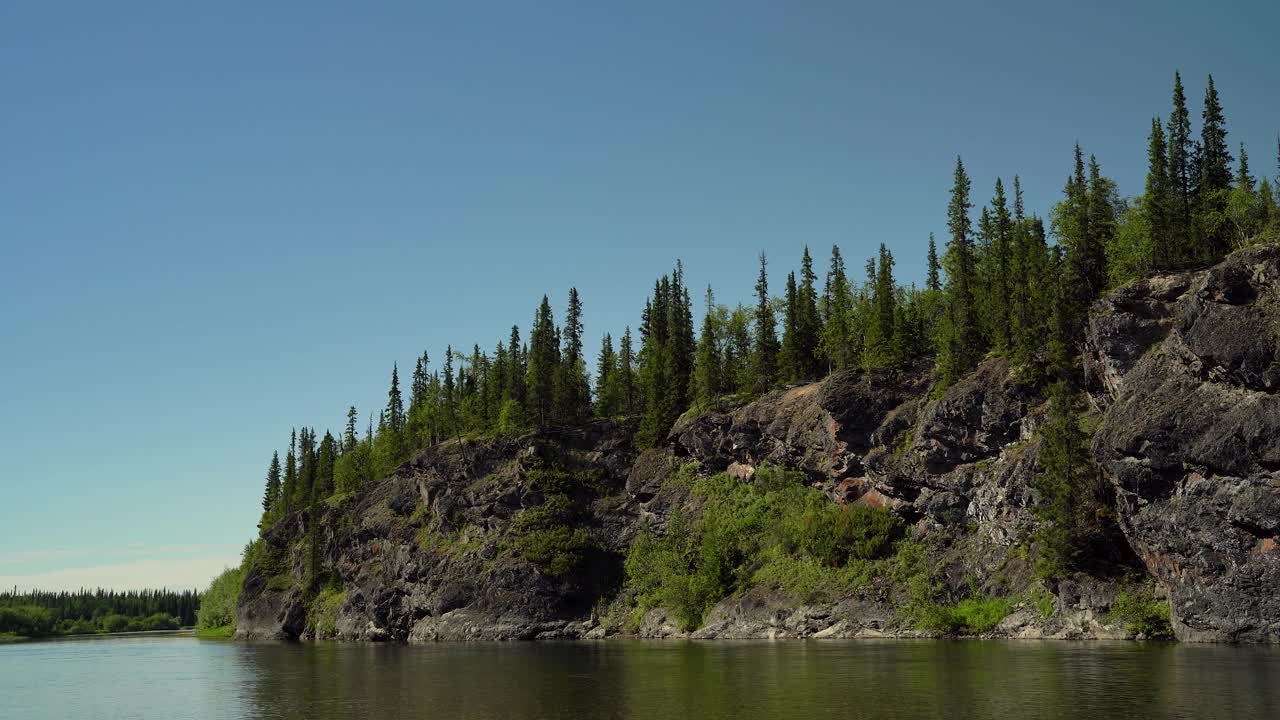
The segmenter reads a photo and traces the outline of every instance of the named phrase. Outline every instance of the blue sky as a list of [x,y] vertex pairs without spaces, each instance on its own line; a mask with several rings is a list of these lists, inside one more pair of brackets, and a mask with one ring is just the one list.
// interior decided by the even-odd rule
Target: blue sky
[[265,464],[296,425],[339,428],[348,403],[366,412],[383,403],[392,362],[407,366],[424,349],[439,358],[446,343],[490,347],[516,321],[525,329],[544,291],[559,310],[571,284],[583,293],[589,338],[635,324],[652,280],[682,258],[692,285],[712,284],[724,302],[749,298],[758,251],[769,253],[776,288],[807,242],[822,268],[834,242],[857,269],[882,240],[894,250],[901,280],[920,279],[927,233],[942,235],[954,156],[963,155],[984,202],[997,175],[1022,174],[1029,208],[1042,214],[1057,197],[1078,140],[1129,195],[1141,191],[1149,117],[1167,114],[1173,70],[1183,71],[1197,124],[1206,73],[1213,72],[1229,119],[1229,143],[1247,142],[1255,171],[1273,175],[1280,110],[1277,3],[1055,3],[1041,10],[1028,4],[760,2],[185,3],[9,1],[0,6],[0,398],[0,585],[201,585],[254,534]]

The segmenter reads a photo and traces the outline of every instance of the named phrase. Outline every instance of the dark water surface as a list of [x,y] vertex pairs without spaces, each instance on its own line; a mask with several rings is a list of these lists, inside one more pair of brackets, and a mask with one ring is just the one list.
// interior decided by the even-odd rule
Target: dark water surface
[[154,637],[65,641],[0,645],[0,718],[7,720],[57,718],[237,719],[244,718],[730,718],[737,720],[760,718],[1089,718],[1280,718],[1280,651],[1274,648],[1161,644],[1012,641],[890,641],[672,642],[615,641],[554,644],[486,644],[415,646],[339,644],[251,644]]

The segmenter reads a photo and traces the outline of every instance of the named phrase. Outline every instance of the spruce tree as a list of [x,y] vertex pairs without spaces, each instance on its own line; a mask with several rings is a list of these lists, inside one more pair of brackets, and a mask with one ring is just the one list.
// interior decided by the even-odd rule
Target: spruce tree
[[509,367],[509,374],[507,392],[510,398],[521,405],[525,402],[526,396],[525,369],[521,348],[520,334],[518,326],[513,324],[511,330],[507,348]]
[[821,328],[821,319],[819,314],[816,287],[816,275],[814,271],[812,259],[806,246],[803,251],[799,285],[797,295],[797,315],[796,330],[797,336],[794,346],[794,362],[796,366],[797,378],[803,380],[814,380],[820,375],[818,360]]
[[274,451],[266,477],[266,484],[262,504],[264,513],[269,513],[274,509],[279,499],[281,491],[281,466],[278,453]]
[[1160,121],[1153,117],[1149,136],[1148,159],[1148,170],[1142,206],[1150,235],[1151,263],[1153,267],[1162,269],[1170,266],[1174,257],[1171,246],[1172,229],[1170,215],[1173,205],[1170,183],[1167,151],[1164,133]]
[[1196,190],[1197,210],[1194,231],[1200,243],[1198,258],[1213,259],[1229,251],[1230,243],[1224,215],[1227,209],[1232,178],[1231,164],[1233,160],[1226,143],[1225,118],[1211,74],[1208,79],[1202,116],[1201,140],[1199,147],[1199,184]]
[[1168,229],[1169,233],[1168,243],[1172,261],[1177,262],[1192,256],[1191,238],[1193,194],[1197,173],[1192,160],[1195,152],[1185,94],[1179,73],[1175,72],[1175,83],[1173,91],[1173,109],[1168,121],[1167,172],[1169,187]]
[[1037,569],[1042,576],[1059,577],[1072,567],[1081,550],[1078,518],[1082,513],[1091,468],[1089,457],[1088,439],[1080,426],[1072,352],[1075,320],[1072,310],[1074,290],[1069,284],[1075,282],[1070,273],[1059,273],[1057,299],[1054,304],[1050,348],[1052,384],[1049,389],[1049,411],[1043,428],[1038,462],[1040,470],[1033,484],[1039,496],[1037,510],[1041,523],[1036,533],[1038,552]]
[[1088,221],[1088,262],[1091,269],[1089,276],[1092,291],[1091,300],[1101,295],[1107,286],[1108,272],[1106,264],[1106,249],[1111,243],[1117,226],[1116,194],[1114,182],[1101,174],[1096,158],[1091,154],[1089,160],[1089,177],[1087,193]]
[[623,412],[629,415],[635,414],[638,404],[635,377],[635,361],[631,331],[628,325],[624,330],[619,349],[618,370],[614,377],[618,388],[616,392]]
[[782,379],[787,382],[795,381],[799,377],[798,358],[798,352],[795,346],[798,341],[798,290],[794,272],[788,272],[784,298],[783,329],[783,336],[779,358],[779,372]]
[[602,339],[600,352],[597,360],[596,381],[596,414],[601,417],[610,417],[618,414],[620,408],[614,391],[616,386],[613,376],[617,363],[617,357],[614,350],[612,338],[609,333],[605,333]]
[[948,206],[948,226],[951,237],[947,247],[945,260],[947,275],[947,324],[942,342],[939,363],[941,388],[954,383],[965,373],[975,367],[984,352],[973,288],[975,278],[974,253],[971,235],[972,225],[969,217],[971,184],[961,159],[957,157],[950,202]]
[[582,349],[582,304],[576,288],[570,288],[564,326],[562,330],[562,348],[554,377],[555,415],[557,422],[564,424],[577,424],[589,415],[591,402],[589,386]]
[[337,444],[330,432],[327,431],[319,444],[316,463],[316,478],[313,490],[313,502],[324,500],[333,494],[334,488],[335,465],[337,457]]
[[1231,164],[1233,160],[1226,142],[1225,116],[1211,75],[1209,75],[1202,114],[1201,138],[1199,148],[1200,167],[1199,172],[1200,190],[1202,197],[1205,193],[1220,190],[1227,190],[1230,186],[1232,178]]
[[823,302],[823,322],[821,336],[822,351],[828,362],[828,370],[842,370],[852,367],[855,358],[851,350],[852,325],[854,310],[852,293],[848,280],[843,259],[838,246],[833,245],[829,269],[827,274]]
[[762,394],[772,388],[777,380],[777,365],[778,345],[774,312],[768,292],[767,259],[763,252],[759,256],[760,268],[756,285],[757,301],[755,315],[755,349],[753,361],[753,391],[758,394]]
[[999,351],[1006,351],[1011,343],[1010,288],[1011,253],[1013,220],[1009,210],[1002,180],[997,177],[992,202],[991,225],[992,236],[990,261],[991,271],[990,304],[992,336],[991,344]]
[[640,445],[654,445],[661,439],[669,428],[667,424],[669,409],[666,402],[669,397],[668,380],[669,363],[666,358],[667,350],[665,346],[669,337],[668,324],[670,317],[671,284],[669,276],[664,276],[655,282],[653,295],[647,302],[642,317],[641,329],[642,345],[640,352],[640,381],[644,402],[644,413],[638,432]]
[[546,428],[552,419],[556,368],[558,364],[556,330],[548,298],[544,295],[536,315],[531,333],[526,384],[529,398],[529,408],[540,428]]
[[307,507],[311,501],[316,478],[316,460],[314,431],[304,426],[298,436],[298,458],[299,462],[298,475],[298,486],[296,490],[295,505],[299,507]]
[[[457,418],[458,396],[454,370],[454,354],[451,344],[446,347],[445,359],[443,368],[442,395],[443,426],[448,437],[458,434]],[[380,418],[379,427],[381,428],[383,422]]]
[[927,259],[927,268],[926,289],[932,291],[939,291],[941,288],[940,275],[940,266],[935,243],[934,234],[930,232],[929,237]]
[[897,298],[897,289],[894,282],[892,270],[894,262],[891,253],[885,244],[880,243],[875,281],[872,288],[871,299],[872,310],[868,323],[868,341],[865,346],[865,364],[868,368],[881,367],[893,364],[896,358],[894,335]]
[[663,344],[664,358],[668,384],[664,404],[667,419],[671,424],[690,406],[695,348],[695,337],[690,296],[685,282],[682,262],[677,261],[672,277],[670,296],[668,307],[667,336]]
[[403,402],[398,379],[398,368],[394,363],[386,408],[386,419],[389,429],[397,433],[402,432],[405,424],[405,415]]
[[295,508],[294,499],[297,488],[297,461],[296,457],[297,435],[296,428],[291,433],[291,438],[284,468],[284,479],[281,493],[283,504],[283,510],[286,515]]
[[342,443],[342,451],[347,452],[354,450],[358,441],[356,435],[356,425],[358,418],[358,414],[354,404],[348,408],[346,425],[344,431]]
[[726,384],[723,375],[723,367],[720,349],[720,332],[712,288],[708,286],[705,293],[706,312],[703,320],[701,333],[696,352],[694,378],[694,399],[698,406],[706,408],[719,396],[725,392]]

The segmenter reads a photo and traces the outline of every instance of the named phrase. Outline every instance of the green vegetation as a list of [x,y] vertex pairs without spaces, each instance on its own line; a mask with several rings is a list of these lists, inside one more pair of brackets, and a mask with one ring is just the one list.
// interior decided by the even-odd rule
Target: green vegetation
[[768,587],[808,600],[833,597],[850,592],[868,580],[874,571],[872,563],[886,556],[900,530],[888,511],[853,505],[840,507],[804,484],[803,475],[766,466],[748,484],[725,473],[696,481],[692,493],[703,502],[701,514],[674,513],[663,536],[642,534],[633,545],[625,562],[626,586],[641,612],[653,607],[667,608],[686,629],[700,626],[706,611],[719,600],[754,587]]
[[230,628],[229,634],[234,631],[236,615],[236,607],[245,575],[245,565],[234,568],[228,568],[214,578],[202,597],[202,602],[198,613],[196,626],[198,632],[208,634],[216,630]]
[[0,635],[31,637],[118,632],[169,630],[193,625],[202,596],[194,591],[151,590],[120,592],[99,589],[94,591],[19,593],[15,591],[0,592]]
[[1168,602],[1154,597],[1149,590],[1128,590],[1119,593],[1105,619],[1109,623],[1124,624],[1127,632],[1153,639],[1173,639],[1173,635]]
[[[1210,262],[1239,247],[1280,241],[1276,182],[1255,175],[1244,147],[1233,158],[1222,100],[1208,77],[1197,137],[1181,76],[1175,72],[1170,115],[1143,123],[1149,169],[1141,195],[1124,198],[1099,159],[1078,145],[1062,155],[1067,178],[1061,199],[1040,217],[1025,208],[1021,180],[996,177],[984,206],[961,157],[956,158],[946,211],[947,241],[941,251],[930,234],[923,288],[897,283],[895,255],[883,244],[865,263],[865,274],[850,273],[839,247],[832,246],[822,288],[808,247],[801,252],[799,270],[787,272],[781,297],[770,295],[768,259],[761,254],[751,304],[720,305],[708,286],[700,330],[695,326],[688,279],[682,262],[656,280],[634,326],[603,337],[590,379],[583,334],[584,298],[569,287],[560,322],[546,294],[535,306],[526,342],[516,324],[486,352],[477,342],[468,353],[448,345],[434,368],[426,351],[417,358],[405,390],[394,362],[385,405],[369,413],[362,433],[358,410],[350,406],[340,436],[306,426],[293,430],[286,452],[273,452],[266,471],[260,530],[264,536],[287,514],[307,523],[309,562],[305,590],[312,599],[333,572],[320,550],[318,524],[338,505],[428,446],[579,424],[593,417],[639,419],[637,446],[657,445],[686,412],[751,397],[835,371],[902,370],[934,357],[937,396],[991,356],[1008,358],[1015,380],[1048,401],[1034,499],[1040,522],[1033,540],[1038,574],[1048,579],[1074,572],[1102,539],[1098,530],[1109,522],[1097,471],[1090,464],[1088,425],[1074,364],[1088,305],[1105,292],[1148,273]],[[794,508],[763,510],[738,492],[787,493],[756,482],[743,491],[700,483],[709,511],[672,521],[664,538],[642,537],[628,562],[630,582],[643,601],[677,608],[686,623],[696,623],[711,601],[762,583],[804,598],[833,597],[867,581],[891,552],[882,522],[861,510],[820,511],[798,494]],[[591,490],[548,491],[540,505],[522,510],[504,547],[557,576],[581,570],[601,551],[584,525]],[[996,599],[968,598],[953,606],[928,591],[929,578],[913,578],[918,590],[910,608],[926,624],[974,632],[1001,608]],[[458,537],[442,527],[419,525],[422,548],[455,551]],[[283,558],[261,556],[270,589],[294,587]],[[834,534],[817,540],[789,513],[799,513]],[[723,501],[737,509],[725,516],[713,508]],[[894,556],[915,551],[900,544]]]
[[345,590],[332,586],[325,586],[314,598],[309,608],[308,615],[308,624],[318,637],[332,638],[336,635],[336,624],[338,611],[345,598]]
[[583,525],[588,512],[588,503],[601,493],[598,473],[594,471],[567,471],[559,469],[539,468],[530,471],[527,479],[529,493],[542,495],[542,504],[522,510],[516,517],[511,528],[514,547],[518,554],[552,575],[563,576],[584,568],[603,551]]

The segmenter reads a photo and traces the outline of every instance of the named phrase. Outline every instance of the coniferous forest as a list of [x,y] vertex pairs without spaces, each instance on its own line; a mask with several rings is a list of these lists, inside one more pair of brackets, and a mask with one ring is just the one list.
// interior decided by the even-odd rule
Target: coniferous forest
[[[1146,181],[1142,194],[1125,198],[1099,159],[1078,145],[1062,159],[1066,177],[1060,199],[1043,218],[1026,210],[1017,173],[986,191],[974,189],[962,158],[957,157],[946,212],[947,233],[942,248],[930,234],[923,287],[898,283],[892,250],[882,244],[857,273],[834,245],[820,270],[809,247],[801,248],[798,270],[789,271],[782,289],[769,287],[769,259],[760,254],[754,299],[731,306],[717,301],[713,287],[693,288],[680,262],[655,282],[634,326],[601,336],[595,358],[589,360],[583,330],[584,299],[570,287],[558,318],[550,296],[543,296],[524,335],[518,322],[491,345],[446,349],[436,358],[424,350],[402,384],[400,368],[392,366],[386,404],[363,425],[353,405],[337,433],[304,425],[291,431],[287,446],[270,459],[262,502],[264,531],[284,514],[357,491],[424,448],[449,439],[513,436],[532,430],[579,424],[594,418],[638,416],[640,444],[658,443],[683,413],[712,407],[722,399],[745,400],[786,384],[817,380],[833,371],[901,368],[921,358],[935,358],[938,393],[992,354],[1009,358],[1021,382],[1039,389],[1051,403],[1042,487],[1047,499],[1043,513],[1064,515],[1072,505],[1073,478],[1083,471],[1086,437],[1078,430],[1074,358],[1086,306],[1100,295],[1147,273],[1206,265],[1244,245],[1280,242],[1280,218],[1274,182],[1253,172],[1245,147],[1229,143],[1226,114],[1210,75],[1196,131],[1181,76],[1175,72],[1168,115],[1151,118]],[[1070,531],[1043,540],[1054,563],[1070,555]]]
[[52,592],[44,591],[20,592],[15,588],[0,593],[0,635],[8,634],[29,637],[135,631],[168,630],[195,625],[201,595],[195,591],[144,590],[140,591],[89,590]]

